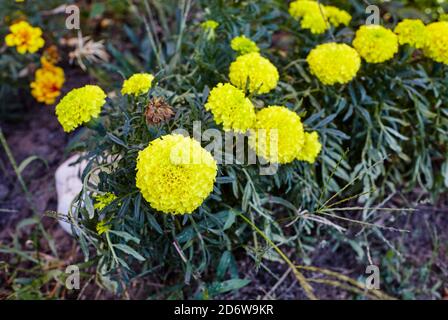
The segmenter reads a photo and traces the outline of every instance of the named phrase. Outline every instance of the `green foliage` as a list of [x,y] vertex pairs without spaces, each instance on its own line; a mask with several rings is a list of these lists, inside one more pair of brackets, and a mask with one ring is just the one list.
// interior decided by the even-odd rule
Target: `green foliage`
[[[382,239],[381,227],[376,225],[378,209],[387,195],[419,188],[436,197],[447,190],[448,77],[447,67],[433,62],[404,46],[392,61],[378,65],[364,64],[356,79],[347,85],[324,86],[309,72],[305,59],[310,50],[318,44],[332,40],[350,43],[357,26],[363,23],[363,11],[352,1],[344,6],[355,15],[352,27],[315,36],[300,28],[298,22],[291,18],[283,1],[199,1],[195,6],[190,1],[141,3],[138,17],[142,24],[139,28],[124,27],[133,49],[107,46],[115,62],[91,67],[96,75],[108,75],[101,78],[103,85],[112,89],[121,87],[121,82],[108,74],[112,71],[124,78],[136,72],[152,72],[156,77],[156,85],[147,96],[138,99],[123,97],[112,99],[103,109],[102,122],[81,133],[71,149],[85,151],[83,158],[89,162],[83,174],[84,187],[71,214],[73,229],[86,256],[90,256],[89,247],[94,247],[99,260],[98,273],[105,287],[123,291],[121,279],[126,283],[150,273],[168,286],[161,297],[183,297],[212,298],[218,294],[239,288],[247,284],[237,266],[235,252],[243,248],[259,262],[263,259],[279,262],[285,259],[275,248],[282,245],[293,247],[305,261],[324,235],[349,244],[357,252],[359,259],[366,259],[365,247],[358,238],[352,240],[340,233],[339,219],[365,226],[364,235],[372,231]],[[213,194],[193,215],[175,216],[158,213],[145,202],[135,185],[135,167],[137,154],[153,140],[181,127],[192,133],[192,121],[201,121],[202,129],[219,128],[203,107],[211,88],[219,82],[227,82],[228,68],[235,55],[230,46],[230,39],[243,33],[257,43],[263,54],[277,66],[281,75],[278,87],[271,93],[253,98],[258,107],[273,104],[286,106],[301,115],[307,129],[319,131],[323,148],[317,166],[297,162],[281,166],[274,176],[259,175],[260,165],[221,165]],[[150,97],[164,97],[177,113],[171,121],[157,125],[147,125],[144,113]],[[100,212],[94,210],[92,195],[112,191],[118,198]],[[199,23],[210,18],[216,20],[220,26],[213,32],[202,30]],[[350,200],[358,200],[360,207],[349,207],[339,215],[334,214],[341,204]],[[99,235],[95,226],[104,219],[111,230]],[[362,211],[361,222],[350,218],[352,211]]]

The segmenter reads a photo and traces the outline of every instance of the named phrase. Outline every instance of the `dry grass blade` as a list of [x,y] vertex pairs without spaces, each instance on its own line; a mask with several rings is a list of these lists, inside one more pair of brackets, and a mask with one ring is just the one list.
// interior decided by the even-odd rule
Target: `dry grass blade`
[[308,298],[312,300],[316,300],[318,299],[313,292],[313,289],[303,274],[299,271],[288,257],[266,236],[266,234],[253,224],[247,217],[242,214],[238,215],[255,230],[259,234],[264,238],[266,242],[274,248],[274,249],[289,266],[293,272],[296,278],[304,290]]
[[[314,272],[318,272],[325,275],[330,276],[342,281],[350,284],[350,291],[353,291],[353,286],[358,290],[362,290],[363,294],[372,295],[379,299],[392,300],[396,299],[378,290],[370,290],[363,284],[347,276],[337,272],[322,268],[310,266],[306,266],[296,265],[297,268]],[[309,279],[309,281],[318,282],[317,280],[322,281],[325,279]],[[347,284],[343,286],[347,289]],[[330,279],[325,281],[331,281]],[[340,286],[338,281],[338,286]]]

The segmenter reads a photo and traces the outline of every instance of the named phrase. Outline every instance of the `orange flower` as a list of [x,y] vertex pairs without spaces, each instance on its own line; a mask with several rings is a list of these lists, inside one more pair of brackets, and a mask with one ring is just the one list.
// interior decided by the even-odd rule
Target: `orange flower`
[[65,78],[63,69],[52,64],[48,62],[44,62],[42,67],[36,71],[35,76],[35,81],[31,83],[32,94],[38,102],[44,103],[50,105],[54,103],[56,99],[61,93],[61,89],[65,81]]

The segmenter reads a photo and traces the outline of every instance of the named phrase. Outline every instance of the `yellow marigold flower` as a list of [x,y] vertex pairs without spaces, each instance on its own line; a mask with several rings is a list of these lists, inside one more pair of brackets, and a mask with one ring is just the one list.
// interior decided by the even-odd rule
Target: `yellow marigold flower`
[[231,42],[231,48],[235,51],[236,51],[240,54],[245,54],[253,52],[259,52],[259,49],[255,42],[254,42],[243,35],[233,38]]
[[327,30],[329,26],[323,15],[324,6],[314,1],[304,0],[298,0],[291,3],[289,9],[290,15],[296,19],[301,19],[301,29],[308,29],[314,34],[322,34]]
[[11,47],[15,46],[19,54],[25,54],[26,52],[33,53],[37,52],[40,48],[44,46],[44,40],[42,37],[42,30],[37,27],[32,27],[27,21],[21,21],[10,26],[10,32],[5,38],[6,45]]
[[219,25],[219,23],[213,20],[208,20],[202,23],[201,22],[201,27],[206,30],[215,30]]
[[154,76],[151,74],[145,73],[133,74],[129,79],[124,81],[121,92],[123,95],[125,94],[137,96],[147,93],[150,90]]
[[316,46],[310,53],[307,58],[307,61],[310,67],[312,74],[316,75],[321,82],[327,85],[333,85],[337,83],[343,84],[351,81],[356,76],[361,64],[361,60],[356,50],[345,44],[331,43],[327,43]]
[[238,57],[230,66],[229,78],[231,83],[242,90],[246,90],[247,85],[249,92],[261,94],[267,93],[276,87],[279,79],[279,74],[276,67],[267,59],[263,57],[258,53],[252,52]]
[[310,163],[314,163],[322,148],[322,146],[320,142],[319,141],[319,137],[318,133],[314,131],[314,132],[309,133],[305,133],[304,142],[304,144],[302,148],[299,152],[297,158],[298,160],[305,161]]
[[106,224],[110,221],[102,220],[101,221],[97,223],[96,228],[97,233],[100,235],[104,233],[109,231],[111,226]]
[[139,152],[137,163],[136,185],[140,190],[145,200],[155,209],[168,214],[184,214],[191,213],[200,206],[213,190],[214,183],[217,173],[217,165],[212,155],[207,151],[194,139],[177,134],[170,134],[152,141],[147,148]]
[[301,28],[304,29],[308,29],[314,34],[321,34],[328,30],[328,26],[329,26],[326,21],[323,17],[321,12],[320,11],[312,14],[308,14],[304,16],[301,20]]
[[95,201],[94,208],[101,211],[102,210],[116,199],[117,199],[117,196],[114,194],[109,192],[104,194],[103,194],[95,197]]
[[30,85],[32,90],[31,92],[34,98],[39,102],[49,105],[53,104],[58,96],[61,94],[61,90],[65,80],[64,72],[62,68],[46,63],[43,67],[37,70],[35,74],[35,79]]
[[[315,1],[307,0],[298,0],[290,3],[289,9],[289,13],[293,18],[298,19],[310,14],[313,14],[317,12],[320,12],[319,4]],[[321,5],[321,9],[325,6]]]
[[262,157],[272,163],[278,163],[285,164],[294,161],[297,157],[304,144],[305,137],[302,123],[300,117],[294,112],[282,106],[270,106],[261,110],[257,113],[254,128],[250,131],[249,144],[255,151],[257,155]]
[[431,23],[427,27],[427,41],[424,47],[424,51],[425,55],[436,61],[441,63],[448,64],[448,22],[444,21]]
[[398,52],[398,38],[392,31],[382,26],[376,25],[363,25],[358,30],[353,41],[353,46],[364,59],[369,63],[380,63],[392,59],[394,55]]
[[246,132],[252,125],[255,120],[255,110],[252,103],[244,94],[241,90],[229,84],[224,84],[220,83],[213,89],[212,89],[209,95],[207,103],[205,105],[205,109],[211,111],[217,124],[222,124],[225,130],[233,130],[239,132]]
[[401,45],[408,44],[413,47],[418,49],[423,48],[426,42],[427,34],[425,24],[421,20],[415,19],[405,19],[397,25],[394,31],[398,36],[398,40]]
[[352,18],[350,14],[346,11],[333,6],[325,6],[324,9],[324,13],[328,20],[329,20],[330,24],[336,27],[340,25],[343,25],[348,26]]
[[333,6],[325,6],[315,1],[305,0],[298,0],[291,3],[289,9],[290,15],[296,19],[301,19],[301,28],[310,30],[314,34],[323,34],[331,25],[335,27],[341,25],[348,25],[351,20],[351,15],[345,11]]
[[81,88],[71,90],[68,94],[63,97],[56,107],[56,115],[65,132],[71,132],[79,126],[83,124],[88,123],[91,119],[99,116],[102,107],[105,103],[106,94],[104,92],[100,87],[93,85],[87,85]]

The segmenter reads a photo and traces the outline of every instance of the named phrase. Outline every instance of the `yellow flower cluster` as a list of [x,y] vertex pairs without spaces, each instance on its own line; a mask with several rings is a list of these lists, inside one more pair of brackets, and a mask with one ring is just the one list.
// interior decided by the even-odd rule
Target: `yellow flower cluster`
[[245,54],[253,52],[258,52],[260,51],[256,43],[251,40],[243,35],[233,38],[231,42],[231,47],[232,49],[240,54]]
[[395,28],[394,32],[397,34],[400,45],[408,44],[413,47],[418,49],[423,48],[427,40],[427,33],[425,25],[421,20],[415,19],[405,19],[399,23]]
[[277,85],[279,78],[279,74],[276,67],[267,59],[263,57],[257,52],[252,52],[238,57],[235,61],[231,63],[230,68],[229,77],[232,84],[244,91],[247,89],[252,93],[256,93],[260,94],[267,93],[274,89]]
[[305,135],[304,140],[304,144],[302,148],[299,152],[297,158],[298,160],[305,161],[310,163],[314,163],[322,148],[322,146],[320,142],[319,143],[319,138],[318,133],[314,131],[310,133],[306,132]]
[[91,119],[99,116],[102,107],[105,103],[106,94],[104,92],[100,87],[93,85],[87,85],[81,88],[71,90],[68,94],[63,97],[56,107],[56,113],[58,120],[66,132],[71,132],[79,126],[83,124],[88,123]]
[[50,63],[45,59],[41,59],[42,63],[42,67],[36,71],[35,75],[35,79],[30,85],[32,90],[31,92],[34,98],[39,102],[49,105],[53,104],[58,96],[61,94],[61,89],[65,81],[65,78],[63,69],[54,65]]
[[300,117],[294,112],[282,106],[270,106],[259,111],[256,116],[256,120],[253,128],[250,132],[249,145],[256,151],[257,155],[262,157],[272,163],[278,163],[285,164],[294,161],[297,157],[304,144],[304,129]]
[[330,24],[336,27],[340,25],[348,26],[352,18],[350,14],[346,11],[333,6],[325,6],[324,9],[324,14],[327,18],[329,20]]
[[197,141],[191,138],[176,134],[170,134],[152,141],[148,147],[138,153],[136,183],[145,200],[155,209],[168,214],[182,214],[191,213],[200,206],[213,190],[214,183],[217,173],[217,166],[216,162],[210,153],[201,147]]
[[201,22],[201,27],[206,30],[215,30],[219,25],[219,23],[213,20],[208,20],[202,23]]
[[154,76],[152,74],[144,73],[139,73],[133,75],[128,79],[124,81],[121,92],[123,95],[127,94],[137,96],[147,93],[150,89],[152,85],[152,81],[154,80]]
[[351,81],[356,75],[361,65],[361,60],[356,50],[345,44],[331,43],[327,43],[316,46],[310,53],[307,58],[308,63],[312,74],[316,75],[321,82],[327,85],[333,85],[337,83],[343,84]]
[[223,125],[224,130],[232,130],[245,133],[252,125],[255,119],[255,110],[251,101],[245,97],[244,92],[230,84],[224,84],[220,83],[210,92],[207,103],[205,105],[205,109],[212,112],[216,123]]
[[425,55],[429,57],[438,62],[443,63],[448,65],[448,21],[441,21],[432,23],[427,26],[427,42],[424,48]]
[[347,26],[351,20],[351,15],[345,11],[332,6],[325,6],[315,1],[307,0],[298,0],[291,3],[289,9],[290,15],[296,19],[301,19],[301,27],[304,29],[308,29],[314,34],[323,34],[331,25],[335,27],[342,25]]
[[109,192],[104,194],[103,194],[95,197],[95,201],[94,208],[101,211],[102,210],[116,199],[117,199],[117,196],[114,194]]
[[21,21],[10,26],[10,32],[5,38],[6,45],[11,47],[15,46],[18,53],[23,54],[27,52],[34,53],[44,46],[44,40],[42,37],[42,30],[37,27],[32,27],[27,21]]
[[110,221],[105,220],[101,220],[101,221],[97,223],[96,228],[96,232],[97,230],[98,235],[100,235],[104,233],[109,231],[110,229],[110,225],[106,224]]
[[380,25],[363,25],[358,30],[353,41],[353,46],[364,59],[369,63],[379,63],[384,62],[392,58],[398,51],[398,41],[397,36],[391,31]]

